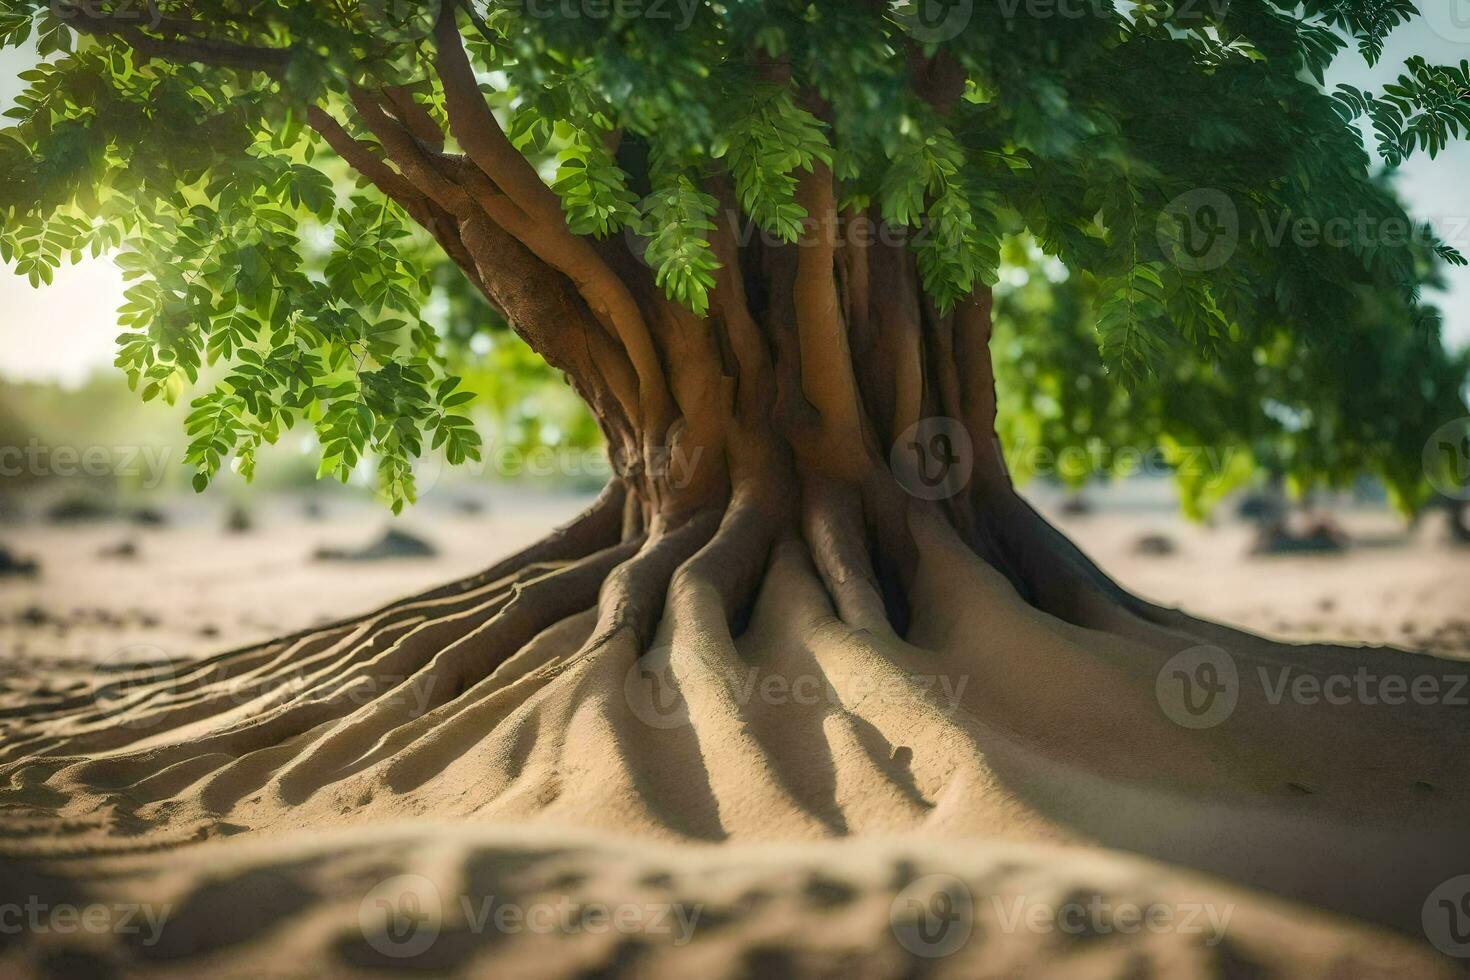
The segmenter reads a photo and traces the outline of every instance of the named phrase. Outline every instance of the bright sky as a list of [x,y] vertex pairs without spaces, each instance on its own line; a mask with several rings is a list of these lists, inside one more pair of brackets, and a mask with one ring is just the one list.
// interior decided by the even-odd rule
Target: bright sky
[[[121,305],[123,283],[110,261],[90,260],[58,270],[51,286],[33,290],[26,280],[0,268],[0,374],[11,378],[54,379],[73,385],[112,360],[116,309]],[[1418,154],[1403,167],[1398,186],[1415,216],[1431,222],[1442,237],[1470,256],[1470,144],[1461,141],[1434,161]],[[1435,5],[1428,21],[1417,21],[1393,34],[1378,69],[1370,70],[1354,52],[1341,55],[1328,83],[1349,82],[1366,88],[1392,79],[1408,54],[1424,53],[1432,63],[1455,63],[1470,56],[1470,17],[1463,26],[1442,12],[1462,0],[1421,0]],[[1470,344],[1470,269],[1451,269],[1449,296],[1434,298],[1445,310],[1448,336],[1457,344]],[[0,111],[10,107],[23,87],[15,75],[34,62],[34,56],[22,51],[0,50]]]
[[[113,340],[118,335],[115,312],[122,303],[123,283],[116,268],[105,258],[95,260],[86,258],[75,266],[64,265],[55,272],[52,285],[34,288],[8,266],[0,268],[0,375],[13,378],[58,380],[67,384],[80,384],[93,370],[110,365],[114,356]],[[15,76],[35,62],[34,54],[9,48],[0,52],[0,111],[10,108],[24,86]]]

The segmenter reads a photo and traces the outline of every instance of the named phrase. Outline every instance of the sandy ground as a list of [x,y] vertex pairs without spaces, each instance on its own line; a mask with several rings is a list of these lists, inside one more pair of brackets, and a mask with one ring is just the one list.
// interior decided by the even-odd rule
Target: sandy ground
[[[67,881],[12,868],[10,893],[33,896],[33,938],[22,950],[7,950],[0,935],[0,974],[55,977],[296,978],[351,976],[829,978],[922,977],[991,980],[1026,978],[1321,978],[1325,980],[1419,980],[1458,976],[1451,966],[1402,937],[1372,931],[1247,891],[1107,851],[994,844],[960,848],[917,840],[854,839],[789,845],[676,846],[625,842],[574,831],[422,825],[413,828],[198,847],[166,863],[138,861],[111,868],[104,887],[81,894]],[[97,918],[99,929],[62,928],[53,910],[71,906]]]
[[[299,501],[276,501],[257,507],[251,533],[228,533],[223,510],[186,502],[168,528],[141,528],[113,521],[54,526],[30,522],[0,527],[0,544],[44,563],[36,579],[0,579],[0,651],[8,658],[87,663],[202,656],[370,610],[395,598],[473,573],[571,518],[590,502],[590,496],[497,488],[474,497],[482,509],[476,514],[437,499],[393,522],[376,504],[347,500],[328,503],[320,519],[307,519]],[[1354,536],[1354,547],[1340,555],[1251,556],[1252,529],[1222,517],[1214,527],[1188,522],[1160,506],[1101,507],[1091,516],[1062,515],[1054,495],[1037,494],[1049,517],[1123,585],[1151,599],[1282,639],[1386,644],[1450,655],[1470,655],[1470,549],[1452,547],[1440,522],[1432,517],[1411,532],[1391,513],[1368,509],[1338,513],[1336,519]],[[374,542],[390,524],[423,538],[438,550],[438,556],[359,563],[323,562],[312,558],[320,547],[350,548]],[[1149,535],[1164,535],[1176,548],[1172,555],[1141,554],[1136,545]],[[99,557],[123,541],[137,544],[136,559]]]
[[[863,836],[805,844],[684,845],[526,826],[419,823],[216,840],[155,855],[123,854],[59,867],[0,857],[0,976],[307,977],[370,974],[541,976],[1369,977],[1457,975],[1423,941],[1316,912],[1211,878],[1102,849]],[[292,501],[258,507],[252,533],[229,534],[219,512],[194,501],[158,530],[111,522],[57,528],[29,523],[0,527],[0,543],[44,562],[39,578],[0,581],[0,650],[19,676],[89,674],[102,664],[192,657],[264,639],[357,612],[478,569],[576,513],[586,499],[500,490],[487,493],[478,514],[438,502],[399,522],[439,548],[437,558],[339,564],[312,560],[317,547],[355,547],[377,538],[388,521],[369,505],[340,501],[313,521]],[[1251,558],[1249,528],[1189,526],[1161,508],[1131,506],[1054,519],[1124,585],[1151,598],[1280,637],[1386,643],[1470,658],[1470,551],[1453,549],[1432,522],[1407,535],[1389,515],[1364,510],[1339,516],[1360,545],[1336,556]],[[1141,554],[1137,543],[1147,535],[1167,538],[1172,554]],[[23,820],[2,827],[18,854],[32,829]],[[98,557],[125,539],[138,545],[133,559]]]
[[[267,501],[249,511],[254,529],[244,534],[226,530],[228,509],[187,500],[168,508],[171,523],[163,527],[141,527],[115,520],[53,525],[32,521],[0,527],[0,542],[19,555],[39,558],[43,567],[37,578],[0,579],[0,650],[10,657],[89,662],[194,657],[246,645],[366,611],[407,594],[471,574],[534,541],[584,508],[590,497],[566,493],[541,493],[500,489],[478,500],[479,514],[435,498],[396,521],[380,505],[344,498],[321,504],[321,518],[307,518],[300,500]],[[430,542],[438,556],[369,562],[316,561],[318,548],[357,548],[377,540],[390,525]],[[136,558],[105,557],[102,553],[126,542],[136,545]]]
[[[1384,644],[1447,656],[1470,657],[1470,549],[1452,545],[1440,514],[1427,516],[1419,527],[1408,530],[1396,515],[1378,510],[1350,510],[1334,513],[1334,520],[1352,536],[1353,546],[1340,554],[1259,556],[1251,554],[1254,529],[1222,517],[1217,526],[1201,526],[1168,513],[1115,511],[1077,518],[1052,512],[1047,516],[1122,584],[1139,595],[1214,619],[1284,640]],[[1160,534],[1173,541],[1178,551],[1168,556],[1140,554],[1136,547],[1141,538]]]

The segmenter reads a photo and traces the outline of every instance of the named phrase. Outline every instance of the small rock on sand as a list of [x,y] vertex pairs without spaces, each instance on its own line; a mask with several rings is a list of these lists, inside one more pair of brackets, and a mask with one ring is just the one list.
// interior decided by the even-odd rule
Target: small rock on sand
[[377,541],[358,549],[319,548],[314,557],[320,561],[349,561],[356,562],[411,558],[428,558],[437,555],[437,549],[426,541],[405,531],[389,528]]
[[1154,557],[1164,557],[1176,554],[1178,550],[1177,544],[1172,537],[1161,533],[1150,533],[1140,537],[1134,542],[1133,549],[1135,554]]
[[140,527],[162,527],[167,526],[169,522],[166,514],[157,508],[145,506],[134,509],[129,516],[131,522]]
[[131,540],[124,540],[114,545],[102,547],[98,552],[98,558],[125,561],[137,560],[139,554],[139,548],[136,542]]
[[39,564],[35,559],[22,557],[13,553],[4,546],[0,546],[0,578],[34,578],[39,572],[40,568]]
[[104,520],[114,516],[114,510],[109,504],[92,496],[82,495],[74,495],[61,498],[45,510],[45,519],[51,524],[64,524]]
[[37,628],[57,621],[51,614],[38,605],[31,605],[20,611],[15,620],[26,627]]
[[245,534],[254,530],[254,522],[249,512],[243,507],[238,505],[231,508],[226,518],[225,529],[229,534]]
[[487,509],[485,503],[479,499],[468,497],[454,500],[453,507],[456,512],[466,515],[477,515],[482,513]]
[[1085,516],[1094,513],[1094,507],[1090,499],[1080,494],[1072,494],[1065,498],[1059,508],[1062,514],[1069,516]]
[[1317,518],[1299,529],[1289,527],[1285,520],[1262,525],[1251,548],[1252,553],[1258,555],[1302,554],[1332,554],[1344,552],[1350,544],[1348,536],[1331,518]]

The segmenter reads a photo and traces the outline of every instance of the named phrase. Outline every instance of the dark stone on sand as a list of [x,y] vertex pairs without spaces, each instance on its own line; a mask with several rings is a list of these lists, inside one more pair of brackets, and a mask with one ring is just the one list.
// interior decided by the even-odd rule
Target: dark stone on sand
[[388,529],[377,541],[358,549],[321,548],[314,554],[317,561],[361,562],[411,558],[427,558],[436,556],[438,552],[434,546],[412,534],[396,529]]
[[68,496],[57,501],[45,510],[45,518],[48,523],[63,524],[105,520],[115,516],[115,510],[105,502],[90,496]]
[[22,610],[17,617],[18,622],[29,627],[41,627],[53,621],[53,617],[44,609],[39,606],[33,605]]
[[34,558],[24,558],[13,553],[4,546],[0,546],[0,578],[35,578],[41,569],[39,564]]
[[1325,517],[1314,521],[1298,532],[1286,526],[1285,522],[1278,522],[1262,526],[1250,551],[1255,555],[1307,554],[1330,554],[1343,552],[1349,547],[1349,537],[1333,522]]
[[1060,506],[1060,513],[1069,516],[1085,516],[1094,512],[1094,506],[1088,498],[1080,494],[1074,494],[1065,498]]
[[1164,557],[1176,554],[1178,549],[1174,539],[1163,533],[1150,533],[1140,537],[1134,542],[1133,551],[1139,555],[1154,557]]
[[468,498],[460,498],[454,501],[453,506],[454,510],[465,515],[477,515],[485,512],[487,508],[484,502],[478,499]]
[[160,509],[145,506],[133,510],[129,516],[130,521],[134,524],[141,527],[163,527],[168,525],[169,521],[166,515]]
[[124,540],[114,545],[105,547],[99,550],[98,557],[104,559],[128,561],[136,560],[139,555],[139,548],[136,542],[131,540]]
[[1253,492],[1242,497],[1236,508],[1236,515],[1239,519],[1247,521],[1267,521],[1277,519],[1284,510],[1279,497],[1269,493]]
[[225,529],[230,534],[242,534],[251,532],[254,528],[254,522],[249,512],[243,507],[237,505],[231,508],[226,518]]

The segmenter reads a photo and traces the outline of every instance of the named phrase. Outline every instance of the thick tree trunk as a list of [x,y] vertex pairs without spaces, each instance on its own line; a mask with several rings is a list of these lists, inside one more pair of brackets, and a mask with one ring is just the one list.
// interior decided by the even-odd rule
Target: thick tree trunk
[[[657,434],[604,414],[609,437],[633,459],[586,514],[545,540],[479,575],[361,617],[167,672],[124,674],[100,690],[31,698],[4,707],[0,802],[12,821],[64,819],[87,854],[177,844],[221,833],[425,814],[514,821],[543,820],[703,840],[806,838],[869,832],[1105,844],[1173,861],[1405,928],[1416,928],[1423,900],[1465,854],[1467,712],[1448,697],[1464,667],[1397,651],[1284,646],[1151,605],[1122,591],[1013,492],[996,442],[984,299],[945,317],[920,305],[908,257],[842,271],[840,295],[804,295],[799,261],[779,252],[761,257],[770,275],[748,319],[720,310],[727,349],[706,326],[670,313],[657,342],[678,421]],[[1272,698],[1278,679],[1353,677],[1359,670],[1437,685],[1442,704]],[[816,366],[831,355],[852,368],[844,379]]]

